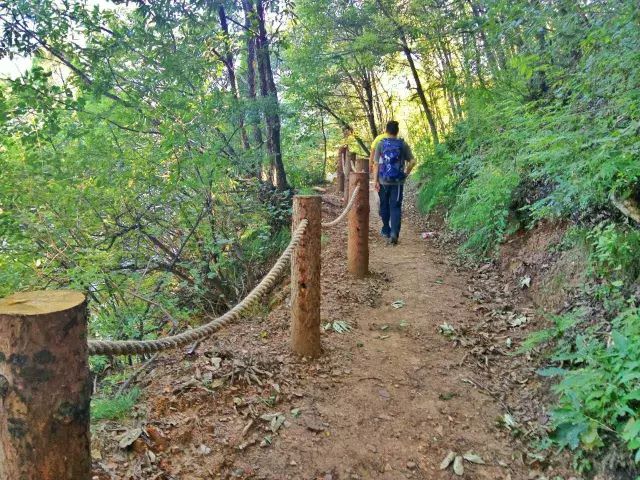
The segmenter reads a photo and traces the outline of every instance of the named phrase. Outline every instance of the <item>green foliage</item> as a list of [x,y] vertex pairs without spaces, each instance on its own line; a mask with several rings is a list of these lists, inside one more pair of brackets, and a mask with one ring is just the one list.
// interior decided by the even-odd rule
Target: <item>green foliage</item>
[[512,194],[519,181],[519,177],[516,172],[503,170],[496,168],[486,168],[476,177],[471,180],[458,199],[451,213],[450,221],[451,227],[468,235],[468,239],[465,244],[466,248],[475,252],[487,253],[492,246],[502,239],[508,226],[509,207],[510,207]]
[[[544,369],[540,373],[546,376],[557,376],[561,381],[553,388],[558,396],[558,403],[552,414],[554,429],[552,439],[560,447],[592,451],[603,446],[605,440],[614,441],[621,440],[633,454],[636,462],[640,461],[640,438],[638,434],[640,422],[639,410],[640,404],[640,310],[635,306],[629,306],[614,319],[609,333],[590,331],[577,334],[551,358],[564,366]],[[583,468],[588,468],[588,463],[584,463]]]
[[141,394],[139,388],[133,388],[128,392],[110,397],[94,397],[91,402],[91,417],[93,421],[108,420],[120,420],[126,417],[136,404]]
[[551,341],[559,341],[567,336],[572,335],[575,330],[576,325],[580,323],[584,314],[582,311],[574,311],[564,315],[550,316],[553,324],[550,328],[545,329],[534,332],[523,342],[517,353],[526,353],[541,345]]
[[[0,56],[32,54],[33,67],[20,77],[0,82],[0,297],[27,288],[75,288],[89,295],[90,329],[92,336],[117,339],[154,338],[200,321],[204,314],[225,311],[248,292],[288,238],[290,194],[277,192],[261,174],[270,164],[263,118],[274,102],[241,95],[229,85],[228,64],[221,62],[220,52],[231,56],[237,77],[246,74],[246,53],[238,48],[246,39],[244,30],[224,32],[220,24],[220,5],[135,4],[123,11],[108,3],[93,8],[84,2],[17,2],[0,4]],[[226,15],[241,21],[245,13],[235,5],[225,3]],[[285,122],[285,145],[301,136]],[[319,136],[311,123],[305,148],[310,149]],[[304,151],[302,146],[289,161],[298,168],[296,157]],[[257,131],[262,140],[242,141]],[[70,41],[70,31],[82,42]],[[100,359],[92,362],[99,369]]]
[[613,223],[604,223],[597,226],[590,231],[587,237],[591,244],[592,252],[590,256],[592,272],[597,277],[611,282],[614,287],[620,287],[637,283],[640,278],[640,263],[638,259],[640,255],[640,233],[639,229],[620,226]]
[[[510,57],[507,67],[501,71],[490,89],[474,89],[468,94],[465,120],[457,124],[444,145],[428,158],[421,170],[425,181],[420,200],[424,210],[445,202],[451,210],[450,224],[453,228],[471,236],[467,245],[470,250],[484,254],[501,239],[511,216],[529,226],[544,218],[570,217],[587,219],[595,212],[609,207],[609,193],[613,191],[628,195],[640,181],[640,163],[636,160],[640,147],[637,118],[638,110],[640,34],[633,19],[631,2],[625,2],[625,7],[615,11],[584,8],[583,13],[594,23],[586,29],[575,15],[576,6],[563,5],[565,15],[550,14],[544,7],[531,13],[530,22],[545,18],[558,24],[553,28],[558,41],[547,44],[536,52]],[[546,90],[532,97],[530,82],[544,67]]]
[[[640,107],[640,35],[637,6],[633,1],[573,2],[511,2],[489,0],[481,31],[494,49],[486,54],[486,64],[474,64],[472,52],[465,60],[471,67],[462,74],[478,77],[478,82],[464,82],[464,114],[433,152],[421,151],[419,207],[425,212],[443,206],[449,226],[466,237],[464,250],[479,256],[489,254],[512,229],[533,227],[541,220],[565,219],[576,223],[557,252],[579,243],[589,252],[589,281],[582,292],[604,315],[581,309],[551,317],[552,326],[531,335],[520,348],[521,354],[544,344],[549,346],[552,365],[540,373],[558,378],[551,441],[555,446],[575,451],[581,468],[589,468],[591,458],[605,446],[624,444],[640,462],[640,318],[636,298],[640,272],[640,233],[635,225],[626,225],[610,202],[610,194],[637,197],[640,184]],[[482,78],[481,68],[491,69],[491,81]],[[472,29],[478,24],[460,17],[459,21]],[[516,45],[509,53],[500,50],[505,43]]]

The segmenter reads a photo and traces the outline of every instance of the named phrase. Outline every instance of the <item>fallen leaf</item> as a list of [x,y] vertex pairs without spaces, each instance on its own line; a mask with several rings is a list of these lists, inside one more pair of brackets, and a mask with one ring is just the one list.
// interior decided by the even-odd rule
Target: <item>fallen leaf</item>
[[283,415],[283,413],[281,412],[277,412],[275,413],[266,413],[260,416],[260,419],[265,420],[263,421],[271,422],[273,419],[278,417],[279,416]]
[[447,401],[457,396],[457,393],[453,392],[449,392],[445,393],[441,393],[438,398],[443,401]]
[[449,451],[445,458],[442,461],[439,467],[440,470],[445,470],[454,460],[456,456],[456,453],[452,451]]
[[517,423],[513,417],[509,413],[505,413],[501,419],[505,427],[510,430],[513,428],[517,427]]
[[254,421],[252,418],[244,427],[241,434],[241,437],[244,437],[248,432],[252,425],[253,425]]
[[277,433],[277,432],[284,423],[286,419],[284,415],[279,415],[277,416],[276,416],[272,419],[270,424],[270,428],[273,433]]
[[401,308],[405,306],[405,302],[402,300],[396,300],[391,305],[393,308],[397,309]]
[[150,464],[151,463],[155,463],[157,457],[156,457],[155,453],[151,450],[147,450],[146,453],[147,458]]
[[463,458],[460,456],[456,456],[453,463],[453,470],[456,475],[461,476],[464,474]]
[[484,465],[485,463],[483,459],[478,455],[472,452],[468,452],[463,455],[464,460],[465,460],[471,463]]
[[531,277],[527,276],[520,278],[520,288],[524,289],[525,288],[529,288],[531,284]]
[[528,319],[525,315],[520,315],[513,318],[508,319],[507,321],[511,327],[518,327],[523,325],[527,323]]
[[378,392],[380,397],[384,400],[390,400],[390,396],[389,392],[385,389],[379,389]]
[[211,388],[218,388],[224,385],[225,381],[225,380],[221,378],[217,378],[212,380],[209,386]]
[[203,444],[202,444],[198,447],[197,452],[198,453],[202,455],[209,455],[207,454],[211,453],[211,448]]
[[451,325],[450,324],[446,322],[440,325],[439,326],[439,332],[443,335],[448,337],[451,336],[455,335],[455,328]]
[[120,438],[119,442],[119,446],[121,449],[125,449],[130,446],[139,438],[142,433],[142,428],[136,428],[126,431]]

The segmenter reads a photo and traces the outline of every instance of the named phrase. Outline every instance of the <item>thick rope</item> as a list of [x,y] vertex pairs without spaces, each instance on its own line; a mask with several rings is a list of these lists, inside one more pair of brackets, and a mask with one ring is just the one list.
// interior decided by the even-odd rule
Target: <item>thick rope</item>
[[93,340],[89,341],[89,355],[121,355],[151,353],[183,346],[210,336],[224,326],[239,319],[253,305],[273,289],[289,264],[294,248],[299,244],[308,224],[308,219],[303,219],[294,233],[289,244],[272,268],[257,286],[239,303],[223,315],[202,326],[171,336],[155,340],[141,341],[107,341]]
[[354,205],[356,196],[361,186],[359,183],[354,190],[350,198],[348,203],[342,213],[335,219],[331,221],[320,223],[323,228],[331,227],[336,225],[343,220],[348,213]]

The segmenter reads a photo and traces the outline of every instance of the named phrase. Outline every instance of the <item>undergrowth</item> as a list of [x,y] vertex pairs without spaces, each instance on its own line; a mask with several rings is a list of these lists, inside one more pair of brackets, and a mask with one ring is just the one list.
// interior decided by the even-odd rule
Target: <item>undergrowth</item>
[[122,394],[117,394],[112,397],[97,397],[92,399],[91,404],[91,417],[93,421],[106,420],[118,420],[126,417],[136,404],[141,392],[138,388],[134,388],[127,392]]
[[[478,89],[468,94],[464,118],[435,150],[422,152],[423,161],[417,173],[421,187],[417,203],[424,214],[439,208],[444,211],[448,226],[463,237],[461,252],[479,257],[491,256],[508,233],[533,227],[542,220],[560,220],[572,222],[570,241],[583,241],[590,251],[587,282],[581,295],[598,308],[578,309],[550,318],[552,327],[533,334],[522,346],[521,352],[546,343],[550,366],[539,373],[554,378],[555,403],[548,445],[574,451],[578,470],[591,471],[607,452],[625,453],[629,463],[619,461],[616,468],[628,475],[618,478],[635,478],[640,460],[640,309],[638,304],[640,273],[640,230],[619,213],[609,200],[612,193],[623,198],[637,193],[640,179],[640,30],[629,11],[598,17],[593,28],[568,32],[578,37],[564,39],[573,49],[571,55],[561,59],[558,45],[555,57],[517,55],[491,87]],[[532,92],[532,82],[544,70],[545,89]]]

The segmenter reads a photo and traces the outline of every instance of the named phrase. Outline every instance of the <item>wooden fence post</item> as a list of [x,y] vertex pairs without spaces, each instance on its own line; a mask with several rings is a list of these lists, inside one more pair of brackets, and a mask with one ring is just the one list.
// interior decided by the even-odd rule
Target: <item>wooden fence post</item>
[[15,294],[0,300],[0,480],[87,480],[91,478],[90,427],[90,411],[91,385],[88,364],[87,325],[87,311],[84,294],[72,291],[39,291]]
[[351,172],[349,185],[350,183],[353,192],[357,184],[361,186],[357,194],[355,203],[348,215],[348,232],[347,263],[348,271],[357,278],[363,278],[368,274],[369,252],[368,244],[369,228],[369,174],[367,170],[364,172]]
[[351,166],[352,162],[355,162],[356,157],[356,153],[347,151],[344,164],[344,170],[345,182],[344,195],[343,200],[345,205],[347,204],[350,197],[350,186],[349,188],[350,180],[350,174],[352,170]]
[[339,148],[336,166],[337,178],[337,186],[338,192],[343,193],[345,186],[345,179],[344,172],[343,168],[344,160],[347,154],[347,148],[348,147],[344,146]]
[[321,294],[320,290],[321,258],[321,197],[317,195],[295,195],[293,201],[293,216],[292,227],[294,232],[303,219],[307,219],[309,223],[300,242],[294,251],[291,260],[291,314],[292,318],[291,333],[291,344],[293,352],[302,356],[311,357],[317,357],[321,354],[320,333],[320,310]]
[[356,171],[359,172],[364,172],[369,173],[369,162],[367,158],[357,158],[355,163],[356,165]]

